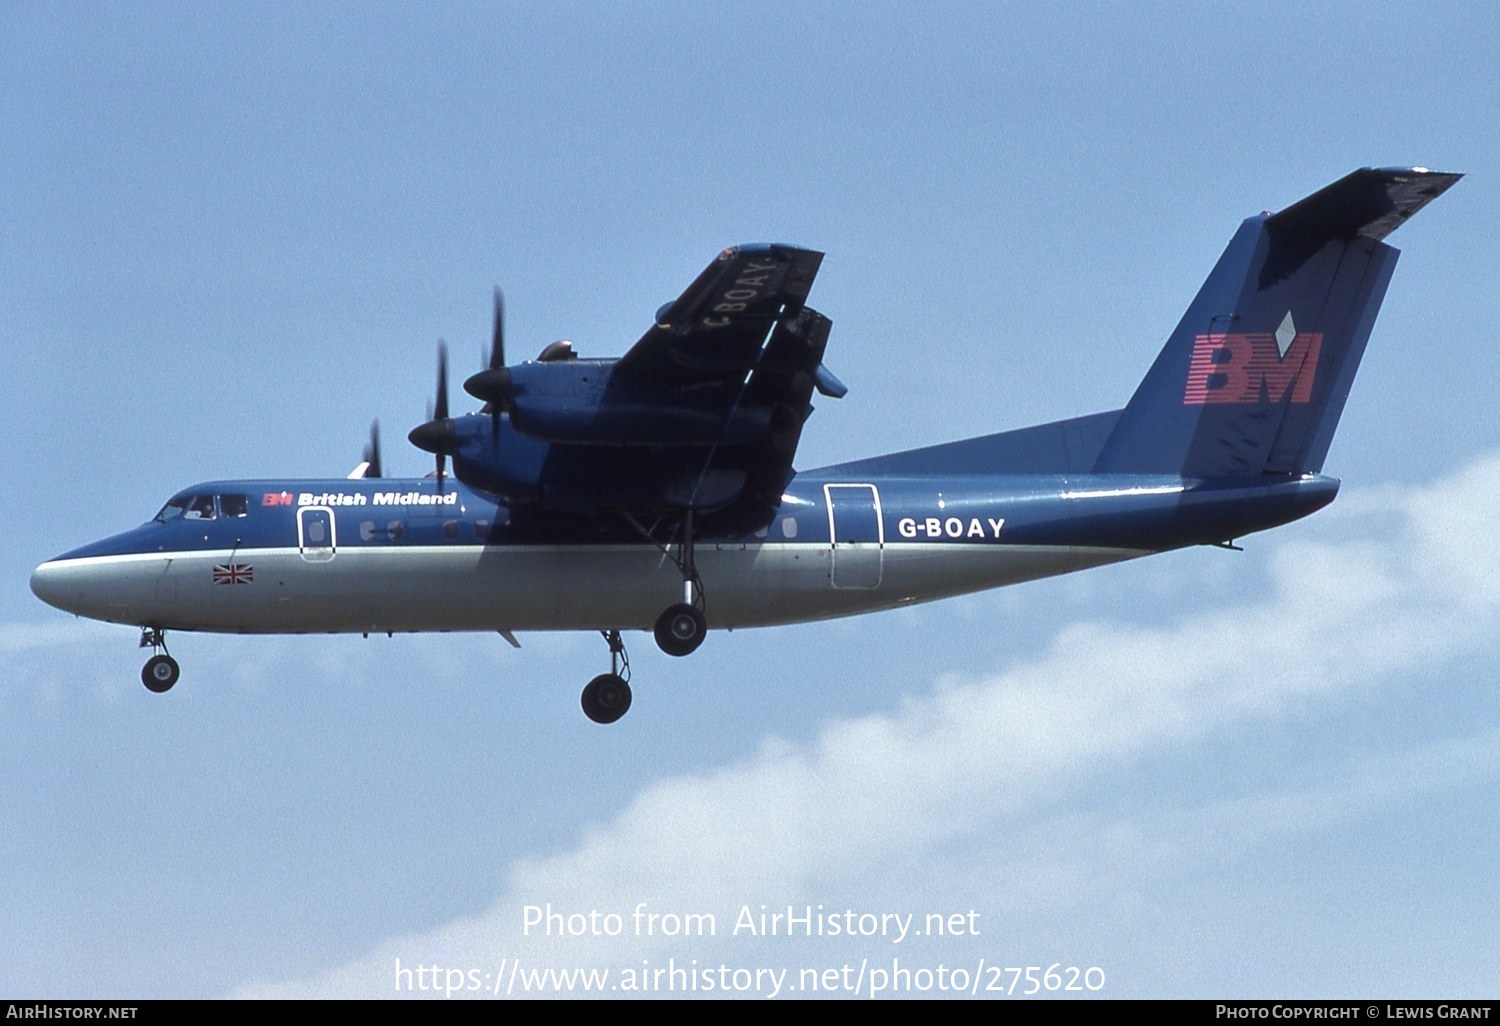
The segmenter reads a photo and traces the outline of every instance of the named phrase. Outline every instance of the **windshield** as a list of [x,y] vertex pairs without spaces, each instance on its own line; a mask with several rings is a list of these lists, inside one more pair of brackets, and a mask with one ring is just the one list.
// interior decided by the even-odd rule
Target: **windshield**
[[163,523],[182,516],[186,510],[188,504],[191,500],[191,496],[179,496],[169,500],[166,504],[156,515],[153,520]]
[[216,518],[217,514],[214,494],[179,495],[168,501],[153,519],[158,522],[166,523],[178,517],[190,520],[211,520]]

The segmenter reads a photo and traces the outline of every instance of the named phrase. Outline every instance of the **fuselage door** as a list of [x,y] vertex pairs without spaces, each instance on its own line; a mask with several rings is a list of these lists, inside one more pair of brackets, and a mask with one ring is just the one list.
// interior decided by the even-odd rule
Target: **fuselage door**
[[322,562],[332,560],[336,552],[335,522],[332,511],[328,507],[307,506],[298,509],[298,539],[300,552],[303,559],[309,562]]
[[828,484],[823,487],[829,513],[831,553],[831,582],[833,587],[844,589],[874,589],[880,584],[883,571],[883,524],[878,490],[874,484]]

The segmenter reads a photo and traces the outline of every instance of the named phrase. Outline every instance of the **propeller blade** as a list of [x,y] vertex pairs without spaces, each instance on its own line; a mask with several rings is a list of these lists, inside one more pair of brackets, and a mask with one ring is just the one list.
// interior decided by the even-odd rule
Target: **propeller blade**
[[504,333],[504,299],[502,290],[497,286],[494,290],[494,315],[492,337],[486,362],[488,368],[469,377],[464,384],[465,391],[490,405],[492,418],[492,438],[498,439],[499,414],[511,406],[511,376],[505,362]]
[[497,285],[494,290],[494,316],[492,340],[488,363],[489,369],[497,369],[506,366],[504,355],[504,303],[502,291]]
[[[447,378],[447,347],[445,341],[439,340],[438,349],[438,375],[435,419],[445,422],[449,420]],[[438,493],[442,495],[446,466],[446,449],[440,449],[436,455],[436,464]],[[448,428],[451,437],[451,423]]]
[[379,434],[379,423],[378,418],[372,421],[369,440],[363,454],[363,458],[367,465],[364,476],[368,478],[379,478],[383,476]]
[[[490,372],[505,370],[504,341],[504,301],[502,291],[498,285],[494,287],[494,310],[492,339],[487,364]],[[501,409],[503,404],[497,401],[488,402],[491,418],[491,441],[492,447],[498,448]]]
[[438,370],[435,403],[429,400],[427,421],[413,429],[408,436],[410,441],[419,448],[435,454],[439,493],[443,491],[447,455],[453,451],[456,445],[455,423],[448,416],[447,371],[447,344],[440,340],[438,347]]

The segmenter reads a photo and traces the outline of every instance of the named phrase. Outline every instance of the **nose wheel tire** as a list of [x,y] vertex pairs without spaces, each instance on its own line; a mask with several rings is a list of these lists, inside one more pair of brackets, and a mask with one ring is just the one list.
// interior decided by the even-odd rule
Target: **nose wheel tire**
[[700,610],[685,602],[668,607],[657,620],[654,630],[655,640],[663,652],[675,656],[685,656],[696,650],[703,642],[707,629],[706,618]]
[[180,673],[179,663],[169,655],[157,655],[146,662],[141,675],[145,687],[154,693],[163,693],[169,690],[178,680]]
[[618,675],[611,673],[598,675],[583,689],[581,702],[584,713],[592,721],[602,724],[610,724],[620,719],[630,709],[632,694],[629,685]]

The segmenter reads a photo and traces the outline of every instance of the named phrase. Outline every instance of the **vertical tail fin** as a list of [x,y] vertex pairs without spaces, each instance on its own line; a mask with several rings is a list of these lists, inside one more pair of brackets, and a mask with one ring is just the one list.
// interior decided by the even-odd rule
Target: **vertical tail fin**
[[1122,414],[1095,464],[1095,472],[1180,474],[1186,476],[1293,474],[1320,470],[1399,253],[1380,240],[1462,177],[1421,169],[1364,169],[1353,173],[1276,214],[1254,216],[1243,223]]

